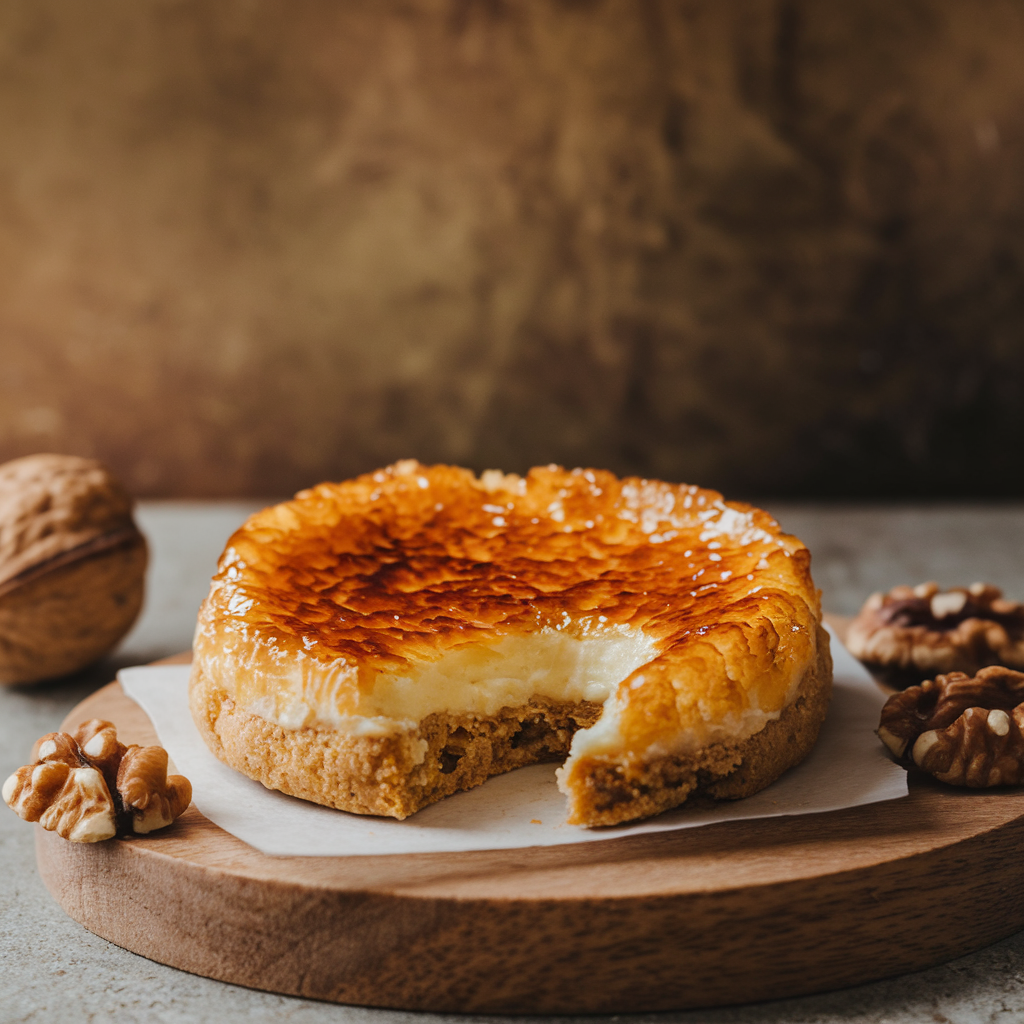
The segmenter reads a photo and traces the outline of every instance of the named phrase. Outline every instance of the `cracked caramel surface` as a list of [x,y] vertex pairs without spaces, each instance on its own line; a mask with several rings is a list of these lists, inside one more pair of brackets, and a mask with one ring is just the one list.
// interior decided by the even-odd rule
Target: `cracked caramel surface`
[[[817,655],[819,610],[805,547],[762,511],[723,501],[718,493],[691,486],[624,478],[600,471],[535,468],[525,477],[489,472],[478,479],[464,469],[407,462],[342,483],[320,485],[253,516],[230,540],[200,614],[195,647],[197,664],[222,681],[235,700],[266,717],[292,727],[386,720],[395,713],[373,702],[383,678],[405,680],[418,666],[527,635],[558,633],[582,641],[632,642],[639,654],[613,683],[602,723],[572,749],[602,755],[625,744],[634,752],[692,747],[715,737],[750,735],[795,698],[801,676]],[[293,711],[281,711],[281,690],[289,692]]]

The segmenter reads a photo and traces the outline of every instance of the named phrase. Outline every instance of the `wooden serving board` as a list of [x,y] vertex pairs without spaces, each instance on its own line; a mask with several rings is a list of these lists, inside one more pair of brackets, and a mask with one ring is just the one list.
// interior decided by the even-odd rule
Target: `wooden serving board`
[[[338,1002],[417,1010],[565,1014],[652,1011],[755,1001],[832,989],[926,967],[979,948],[1024,927],[1024,791],[962,792],[914,776],[909,799],[819,815],[747,821],[570,846],[509,851],[347,858],[276,858],[261,854],[205,819],[193,806],[170,828],[149,836],[90,845],[74,845],[38,828],[37,857],[42,878],[66,912],[93,932],[143,956],[184,970],[253,988]],[[145,713],[114,682],[87,699],[67,717],[65,728],[93,716],[112,720],[124,742],[155,743],[155,733]]]

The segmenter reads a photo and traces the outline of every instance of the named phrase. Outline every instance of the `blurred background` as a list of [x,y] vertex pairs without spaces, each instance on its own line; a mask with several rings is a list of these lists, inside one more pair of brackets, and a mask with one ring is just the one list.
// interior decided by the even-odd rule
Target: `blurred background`
[[274,496],[407,457],[518,471],[552,461],[713,485],[736,497],[980,497],[1024,495],[1024,3],[1001,0],[252,0],[11,0],[0,8],[0,460],[45,449],[100,457],[141,497]]

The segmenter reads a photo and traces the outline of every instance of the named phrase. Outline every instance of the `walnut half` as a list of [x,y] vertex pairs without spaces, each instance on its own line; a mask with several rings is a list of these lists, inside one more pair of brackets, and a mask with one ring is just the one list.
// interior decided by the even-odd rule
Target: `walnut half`
[[983,582],[944,591],[931,581],[914,587],[898,586],[887,593],[872,594],[850,625],[846,638],[847,648],[878,678],[895,689],[918,683],[942,673],[961,672],[971,675],[986,666],[1008,666],[1024,670],[1024,604],[1006,600],[999,589]]
[[993,665],[979,671],[973,678],[956,671],[893,695],[884,705],[877,734],[903,766],[915,765],[944,783],[975,788],[1022,784],[1024,774],[1024,673]]
[[182,775],[167,776],[168,758],[162,747],[123,746],[117,739],[114,725],[95,718],[80,725],[73,735],[55,732],[42,737],[34,746],[35,763],[20,768],[5,781],[2,791],[4,801],[23,819],[36,822],[72,842],[98,842],[118,835],[145,834],[171,824],[191,802],[191,784]]

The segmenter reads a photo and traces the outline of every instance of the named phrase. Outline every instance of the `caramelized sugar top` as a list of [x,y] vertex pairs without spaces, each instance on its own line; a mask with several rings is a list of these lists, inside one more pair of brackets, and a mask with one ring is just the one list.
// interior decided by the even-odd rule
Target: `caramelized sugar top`
[[432,660],[455,648],[549,626],[581,638],[624,626],[645,631],[662,653],[696,643],[733,623],[785,620],[774,634],[807,629],[818,613],[806,549],[763,511],[723,500],[718,493],[692,486],[618,477],[605,471],[534,468],[525,478],[488,471],[479,479],[464,469],[405,462],[340,484],[322,484],[252,516],[230,539],[200,616],[197,655],[207,641],[222,643],[226,631],[281,651],[298,650],[313,659],[358,665],[360,687],[381,670],[395,671],[411,660]]

